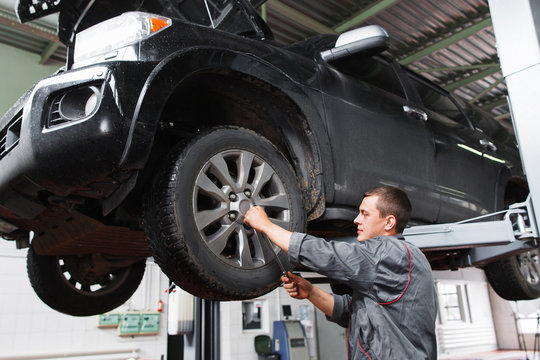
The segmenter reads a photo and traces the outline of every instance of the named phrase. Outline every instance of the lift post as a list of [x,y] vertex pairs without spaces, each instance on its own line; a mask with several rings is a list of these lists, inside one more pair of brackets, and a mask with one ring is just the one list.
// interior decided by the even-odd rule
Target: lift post
[[[219,360],[220,356],[219,335],[220,325],[219,321],[220,317],[219,302],[195,298],[194,311],[194,325],[193,334],[188,335],[184,335],[183,342],[183,351],[181,359],[190,360]],[[180,354],[173,354],[178,356]]]
[[[540,91],[540,2],[533,0],[516,0],[512,1],[500,0],[489,0],[489,6],[497,44],[497,49],[503,75],[506,81],[508,91],[510,110],[524,170],[528,181],[532,207],[540,208],[540,167],[538,163],[540,156],[540,146],[538,146],[538,137],[540,133],[540,103],[537,98]],[[533,221],[538,222],[535,217]]]

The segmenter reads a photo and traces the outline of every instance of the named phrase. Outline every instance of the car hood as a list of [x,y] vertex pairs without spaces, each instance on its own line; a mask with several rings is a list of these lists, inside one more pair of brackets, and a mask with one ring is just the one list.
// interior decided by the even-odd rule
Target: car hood
[[72,40],[74,34],[96,24],[129,11],[144,11],[216,28],[225,31],[249,37],[255,37],[269,39],[273,38],[271,30],[258,14],[255,9],[267,0],[211,0],[189,1],[167,0],[18,0],[15,5],[17,14],[21,23],[31,21],[58,12],[58,38],[67,46]]

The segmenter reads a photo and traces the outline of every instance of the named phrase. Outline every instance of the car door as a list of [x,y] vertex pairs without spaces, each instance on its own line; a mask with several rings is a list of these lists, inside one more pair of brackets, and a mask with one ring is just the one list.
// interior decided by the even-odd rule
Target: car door
[[335,183],[335,204],[340,205],[358,206],[362,199],[363,193],[374,186],[385,185],[399,186],[407,192],[413,205],[413,218],[425,221],[434,221],[438,207],[437,195],[434,191],[432,169],[432,159],[433,147],[422,117],[410,110],[406,113],[407,100],[402,86],[392,64],[381,58],[353,57],[342,60],[327,68],[321,80],[326,117],[326,124],[332,149]]
[[475,130],[454,99],[445,91],[435,86],[424,79],[409,72],[411,83],[417,91],[428,117],[426,124],[429,131],[433,137],[435,146],[434,161],[434,173],[437,190],[441,198],[441,208],[437,218],[437,222],[451,222],[473,217],[494,211],[495,203],[497,176],[501,164],[490,158],[493,144],[480,132]]

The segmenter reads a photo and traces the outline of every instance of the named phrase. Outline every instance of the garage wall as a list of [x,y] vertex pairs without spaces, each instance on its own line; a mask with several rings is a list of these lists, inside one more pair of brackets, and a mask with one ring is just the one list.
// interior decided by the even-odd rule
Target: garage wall
[[457,271],[434,271],[434,277],[438,293],[439,309],[437,328],[437,335],[439,355],[444,356],[463,353],[473,353],[494,350],[498,348],[490,302],[487,282],[483,271],[475,268],[468,268]]
[[0,86],[0,118],[10,108],[17,99],[37,81],[55,72],[62,64],[48,65],[39,65],[40,56],[2,44],[0,44],[0,77],[1,81]]
[[[64,357],[76,354],[86,354],[85,357],[77,357],[77,359],[97,359],[96,351],[101,352],[99,359],[124,359],[135,358],[151,360],[161,360],[167,356],[167,336],[166,311],[161,315],[159,335],[127,337],[117,336],[117,329],[106,329],[98,328],[98,316],[82,317],[73,317],[56,312],[43,303],[34,292],[28,280],[26,272],[26,250],[16,250],[13,243],[1,240],[0,245],[0,320],[0,360],[4,360],[24,357],[25,359],[44,358],[38,354],[63,354],[57,356]],[[167,288],[168,280],[155,263],[147,263],[146,273],[138,290],[127,303],[118,308],[115,312],[156,310],[158,298],[165,302],[165,310],[167,300],[162,290]],[[129,355],[132,351],[139,356]],[[113,357],[106,354],[118,353]],[[119,352],[126,355],[122,357]]]
[[316,309],[308,300],[297,300],[290,298],[287,292],[281,286],[275,290],[263,296],[249,301],[260,302],[262,306],[261,313],[261,329],[243,329],[242,320],[242,301],[220,302],[220,360],[256,360],[258,359],[254,346],[254,338],[258,335],[267,335],[273,338],[273,322],[277,320],[285,320],[282,315],[282,305],[290,305],[292,314],[289,320],[301,320],[307,337],[311,358],[316,360],[316,346],[314,326],[315,314]]

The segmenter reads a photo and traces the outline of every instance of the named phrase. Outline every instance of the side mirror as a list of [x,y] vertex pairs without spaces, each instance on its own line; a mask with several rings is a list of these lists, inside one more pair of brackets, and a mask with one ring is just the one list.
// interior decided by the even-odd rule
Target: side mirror
[[390,42],[389,36],[385,29],[377,25],[370,25],[342,33],[337,40],[334,48],[321,52],[320,54],[323,60],[330,62],[352,55],[360,53],[367,53],[370,55],[376,54],[388,49]]

